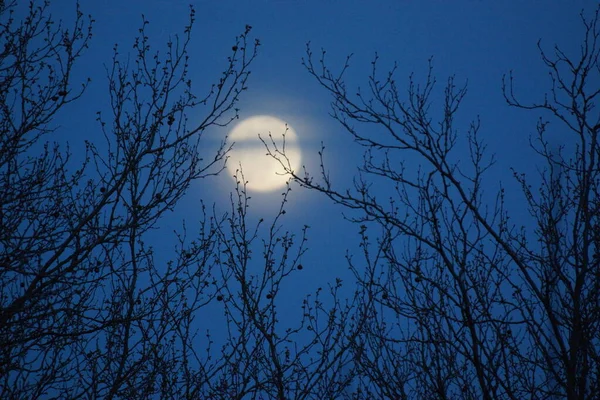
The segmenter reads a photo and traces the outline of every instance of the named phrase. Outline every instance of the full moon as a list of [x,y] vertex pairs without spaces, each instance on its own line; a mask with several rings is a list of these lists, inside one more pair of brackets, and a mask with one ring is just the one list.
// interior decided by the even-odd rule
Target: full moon
[[[297,141],[297,134],[290,125],[279,119],[271,116],[260,115],[248,118],[237,124],[229,134],[228,141],[234,145],[227,162],[228,171],[232,177],[241,169],[244,179],[247,183],[246,188],[258,192],[266,192],[279,189],[285,185],[289,179],[289,175],[285,175],[284,169],[280,163],[267,154],[267,150],[260,137],[268,144],[271,152],[275,153],[271,139],[275,142],[278,151],[282,152],[284,148],[284,133],[285,135],[285,153],[288,159],[292,170],[297,170],[300,166],[301,153]],[[287,161],[280,156],[283,162]]]

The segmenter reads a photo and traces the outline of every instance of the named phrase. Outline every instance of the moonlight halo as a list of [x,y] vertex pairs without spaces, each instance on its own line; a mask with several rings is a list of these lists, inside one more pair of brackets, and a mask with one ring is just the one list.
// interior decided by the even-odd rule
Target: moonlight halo
[[297,142],[297,134],[291,126],[279,118],[266,115],[258,115],[242,120],[231,131],[228,138],[228,143],[234,143],[233,148],[230,152],[227,164],[229,175],[234,176],[241,165],[244,178],[248,183],[246,187],[250,190],[258,192],[268,192],[282,188],[289,179],[280,163],[266,154],[266,148],[259,138],[259,135],[270,145],[269,133],[280,151],[283,146],[283,137],[285,133],[285,152],[290,161],[290,167],[296,171],[300,166],[301,152]]

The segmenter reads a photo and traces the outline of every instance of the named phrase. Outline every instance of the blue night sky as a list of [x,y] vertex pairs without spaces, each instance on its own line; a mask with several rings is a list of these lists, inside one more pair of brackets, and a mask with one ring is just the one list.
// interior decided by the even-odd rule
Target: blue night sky
[[[548,51],[555,43],[572,54],[578,53],[582,29],[578,13],[583,9],[591,12],[597,2],[580,0],[548,1],[407,1],[290,1],[220,1],[191,1],[197,12],[191,49],[191,78],[196,88],[207,87],[218,79],[235,38],[249,24],[262,44],[249,81],[249,89],[239,104],[241,119],[254,115],[268,114],[285,120],[297,131],[305,165],[309,171],[318,172],[317,155],[321,141],[325,144],[327,165],[333,179],[341,185],[348,184],[361,161],[361,150],[329,115],[330,97],[306,71],[301,62],[308,41],[316,54],[326,48],[330,68],[341,67],[347,55],[353,54],[346,80],[350,87],[366,86],[366,80],[376,51],[380,56],[380,68],[387,69],[397,62],[396,82],[408,82],[408,75],[414,71],[417,82],[425,82],[429,57],[433,57],[434,73],[438,81],[436,96],[442,94],[447,77],[455,73],[458,84],[468,81],[468,95],[459,114],[459,125],[466,131],[471,120],[480,117],[482,135],[498,161],[486,180],[493,191],[502,179],[507,189],[507,198],[515,212],[525,214],[516,203],[522,198],[518,187],[513,183],[509,167],[522,171],[534,171],[533,153],[528,147],[528,136],[534,132],[538,115],[508,108],[501,94],[502,75],[514,70],[517,92],[526,100],[539,100],[549,86],[549,79],[536,47],[539,38]],[[155,49],[163,46],[169,36],[182,31],[187,21],[190,0],[97,0],[82,2],[82,11],[96,19],[91,47],[81,61],[74,82],[91,76],[92,82],[82,101],[72,105],[61,116],[58,134],[77,153],[84,140],[102,141],[101,133],[95,119],[96,110],[107,110],[108,100],[104,64],[110,65],[113,45],[118,42],[122,53],[129,51],[141,22],[141,13],[150,21],[148,32]],[[358,227],[344,220],[341,209],[319,194],[305,191],[294,185],[283,227],[298,232],[304,224],[310,225],[308,249],[303,261],[306,268],[296,279],[294,288],[301,297],[338,276],[349,278],[345,259],[346,249],[360,258]],[[222,212],[229,210],[229,194],[236,184],[225,170],[222,175],[206,179],[191,190],[168,220],[161,220],[156,248],[170,251],[169,234],[185,220],[190,227],[200,218],[200,199]],[[272,218],[282,194],[278,191],[252,194],[253,218]],[[53,2],[56,15],[67,19],[74,14],[73,1],[58,0]],[[207,151],[228,133],[229,127],[206,133]]]

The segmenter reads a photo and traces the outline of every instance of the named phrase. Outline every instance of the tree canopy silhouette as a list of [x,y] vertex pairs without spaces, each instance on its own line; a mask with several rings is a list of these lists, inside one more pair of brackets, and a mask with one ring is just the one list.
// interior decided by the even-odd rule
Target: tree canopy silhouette
[[[353,187],[341,187],[327,172],[326,152],[321,149],[321,172],[287,170],[301,186],[321,193],[351,211],[348,218],[360,225],[363,259],[349,258],[349,265],[358,283],[359,304],[353,311],[363,320],[351,343],[360,398],[495,399],[550,398],[595,399],[600,392],[600,118],[596,105],[600,94],[600,30],[598,9],[591,17],[580,15],[584,29],[580,54],[566,54],[557,46],[549,54],[539,42],[540,55],[550,77],[548,93],[529,103],[515,95],[516,78],[511,73],[504,77],[502,88],[507,105],[538,114],[537,132],[529,141],[538,158],[538,175],[513,171],[513,178],[522,190],[523,202],[519,207],[528,211],[532,223],[510,217],[516,206],[505,203],[505,189],[485,179],[495,160],[484,144],[484,124],[476,118],[468,127],[456,123],[467,91],[452,75],[439,95],[431,63],[424,83],[411,76],[405,84],[394,68],[384,72],[376,56],[365,88],[354,89],[344,76],[350,66],[350,56],[339,72],[329,68],[324,49],[319,56],[308,45],[304,65],[309,73],[332,97],[331,114],[365,151]],[[560,125],[561,144],[550,143],[548,124]],[[272,155],[287,165],[284,155],[265,142]]]
[[[319,192],[346,210],[359,231],[360,249],[346,257],[356,285],[349,297],[342,292],[341,278],[305,296],[295,325],[280,322],[281,298],[295,275],[305,273],[308,226],[295,231],[283,229],[290,185],[272,215],[254,221],[242,170],[236,172],[237,184],[225,213],[203,204],[201,221],[187,221],[175,234],[172,254],[156,254],[151,234],[196,181],[222,172],[229,148],[224,142],[208,155],[203,132],[212,127],[224,127],[235,119],[260,44],[247,24],[230,45],[221,74],[199,91],[189,76],[189,50],[196,15],[191,7],[188,24],[157,52],[144,19],[128,55],[116,44],[107,72],[109,109],[97,113],[98,140],[86,139],[81,164],[76,163],[67,145],[56,143],[56,119],[84,95],[89,82],[73,82],[74,70],[92,42],[93,19],[78,8],[69,26],[52,19],[49,2],[32,2],[26,7],[14,0],[0,3],[0,397],[10,399],[66,398],[151,399],[498,399],[597,398],[600,390],[600,115],[595,107],[600,93],[600,8],[591,16],[581,15],[584,33],[578,55],[539,45],[541,58],[550,76],[548,92],[529,102],[516,95],[519,77],[504,76],[502,88],[507,105],[541,116],[530,142],[539,162],[537,176],[514,170],[511,177],[520,189],[529,220],[517,220],[505,198],[506,188],[489,183],[487,174],[495,161],[484,143],[485,120],[461,126],[458,119],[467,90],[451,76],[440,91],[430,63],[424,82],[398,77],[395,68],[383,73],[376,57],[365,90],[355,91],[345,79],[350,57],[339,72],[329,68],[324,52],[316,56],[308,45],[304,65],[319,85],[332,95],[332,115],[365,151],[352,187],[344,187],[329,176],[325,149],[320,150],[321,171],[291,171],[283,148],[266,139],[264,145],[303,189]],[[548,140],[549,123],[559,126],[565,141],[557,146]],[[222,319],[206,320],[205,310],[218,310]],[[219,323],[219,338],[210,332]]]

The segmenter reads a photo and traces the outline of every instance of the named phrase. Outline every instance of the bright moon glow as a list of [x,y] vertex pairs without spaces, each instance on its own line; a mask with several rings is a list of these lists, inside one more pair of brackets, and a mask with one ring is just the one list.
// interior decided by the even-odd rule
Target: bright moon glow
[[271,136],[279,151],[283,151],[283,137],[285,133],[285,153],[289,160],[291,169],[297,171],[300,165],[301,152],[297,142],[297,135],[290,125],[275,117],[262,115],[248,118],[237,124],[230,133],[228,139],[230,143],[235,143],[227,161],[227,167],[231,176],[235,175],[241,165],[247,189],[259,192],[265,192],[275,190],[284,187],[290,176],[284,174],[284,169],[280,163],[267,154],[267,150],[258,135],[268,144],[270,149],[274,153]]

